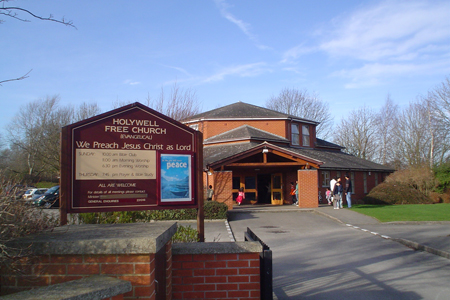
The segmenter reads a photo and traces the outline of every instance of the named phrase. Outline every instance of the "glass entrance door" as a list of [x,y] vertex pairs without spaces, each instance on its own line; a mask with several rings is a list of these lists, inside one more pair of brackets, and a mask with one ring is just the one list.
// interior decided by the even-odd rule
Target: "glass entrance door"
[[282,174],[280,173],[275,173],[277,174],[272,174],[271,179],[271,200],[272,204],[282,205],[283,203],[283,189]]

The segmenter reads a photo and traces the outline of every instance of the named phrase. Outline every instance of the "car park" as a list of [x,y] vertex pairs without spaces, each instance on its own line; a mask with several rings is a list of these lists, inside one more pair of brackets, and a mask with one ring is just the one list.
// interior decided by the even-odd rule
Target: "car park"
[[59,207],[59,186],[55,186],[51,188],[50,188],[40,197],[38,199],[34,201],[34,205],[39,207],[46,208]]

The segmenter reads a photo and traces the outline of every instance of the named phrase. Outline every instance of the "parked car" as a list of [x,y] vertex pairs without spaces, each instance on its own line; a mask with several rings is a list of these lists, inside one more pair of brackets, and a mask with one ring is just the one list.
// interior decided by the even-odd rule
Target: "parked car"
[[36,195],[43,195],[47,190],[47,188],[31,188],[26,191],[22,197],[25,200],[30,200]]
[[35,200],[34,204],[39,207],[46,208],[59,207],[59,186],[55,186],[51,188],[50,188],[40,197],[36,200]]

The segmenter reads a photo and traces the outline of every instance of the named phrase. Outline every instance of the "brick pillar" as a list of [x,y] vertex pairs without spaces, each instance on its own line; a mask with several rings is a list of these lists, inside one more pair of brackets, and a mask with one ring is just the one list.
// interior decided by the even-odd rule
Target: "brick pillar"
[[299,197],[299,207],[306,208],[311,208],[318,207],[318,170],[314,169],[305,169],[297,171],[298,175]]
[[224,203],[228,206],[228,210],[233,208],[232,189],[232,171],[215,171],[214,174],[214,183],[213,185],[215,194],[214,199],[215,201]]

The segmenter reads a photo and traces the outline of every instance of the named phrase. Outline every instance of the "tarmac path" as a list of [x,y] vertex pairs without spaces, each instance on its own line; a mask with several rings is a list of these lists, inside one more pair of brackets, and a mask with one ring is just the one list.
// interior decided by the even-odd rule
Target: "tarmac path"
[[[234,210],[230,213],[229,222],[237,241],[243,241],[247,226],[273,250],[273,283],[274,299],[344,299],[349,300],[358,299],[411,299],[430,299],[439,300],[450,299],[450,260],[427,252],[416,251],[391,239],[387,239],[367,231],[360,230],[365,226],[381,226],[376,220],[360,218],[357,213],[341,210],[329,213],[315,213],[288,208],[281,211],[264,211]],[[345,221],[360,225],[356,229]],[[330,215],[336,212],[342,213],[336,217]]]

